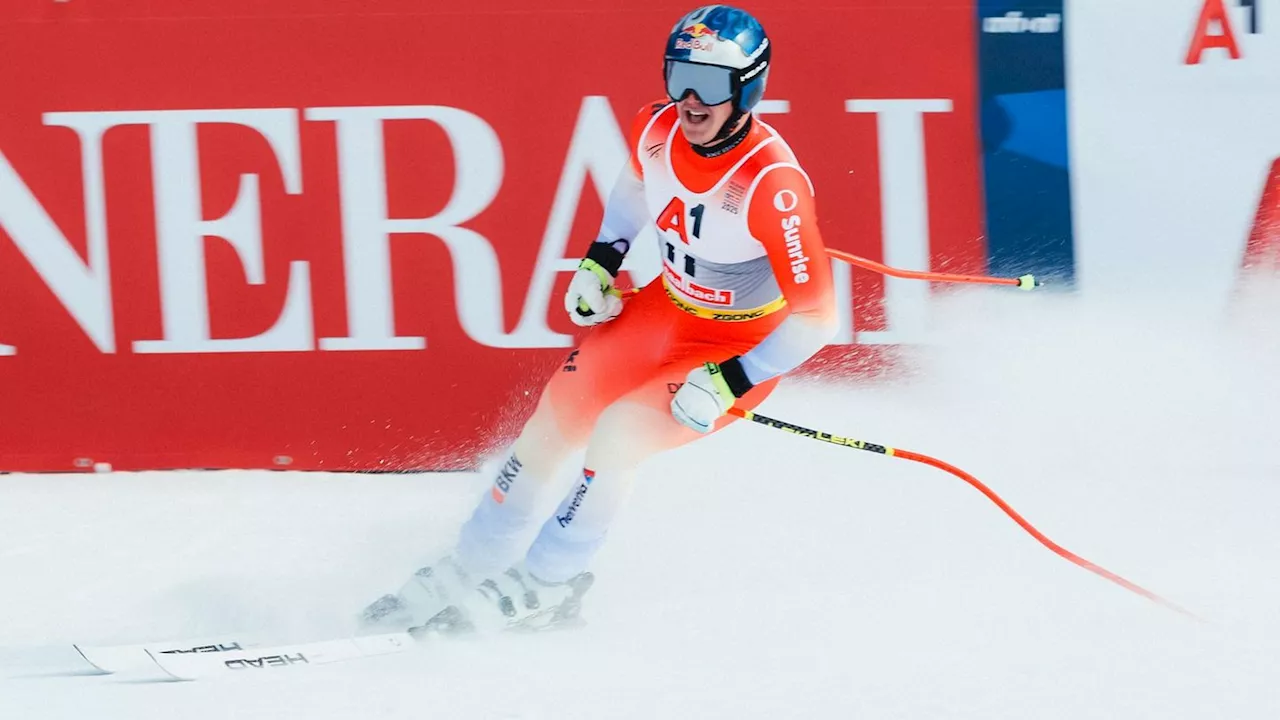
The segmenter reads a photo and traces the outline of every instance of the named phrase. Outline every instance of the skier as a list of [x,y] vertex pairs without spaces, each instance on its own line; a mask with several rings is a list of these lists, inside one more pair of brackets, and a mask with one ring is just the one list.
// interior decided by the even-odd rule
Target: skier
[[[415,573],[395,595],[384,596],[364,610],[364,624],[373,628],[537,627],[574,619],[594,576],[586,569],[629,491],[636,468],[645,459],[725,427],[730,407],[754,408],[771,392],[779,377],[811,357],[835,335],[836,323],[830,267],[818,230],[811,182],[780,134],[751,114],[765,91],[771,56],[770,42],[759,22],[744,10],[716,4],[689,12],[675,25],[667,40],[664,69],[668,101],[645,107],[635,119],[630,136],[630,161],[609,196],[600,232],[573,275],[564,307],[577,326],[594,327],[551,380],[493,483],[463,527],[452,555]],[[613,285],[631,243],[648,223],[655,223],[663,261],[662,276],[624,302]],[[558,484],[562,464],[585,447],[585,463],[558,507],[529,544],[539,498]]]

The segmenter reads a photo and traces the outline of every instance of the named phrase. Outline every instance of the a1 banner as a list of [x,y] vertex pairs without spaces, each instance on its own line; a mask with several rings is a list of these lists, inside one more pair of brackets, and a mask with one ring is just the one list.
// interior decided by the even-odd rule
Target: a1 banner
[[[416,0],[228,0],[71,2],[11,0],[0,7],[0,96],[0,470],[68,470],[109,461],[116,469],[259,467],[346,470],[462,469],[515,434],[547,376],[576,341],[558,301],[571,269],[597,230],[602,203],[628,152],[623,132],[635,110],[662,93],[660,51],[675,19],[689,8],[669,3],[479,1],[435,13]],[[985,268],[976,101],[975,6],[965,2],[929,7],[889,0],[838,0],[810,9],[793,2],[765,1],[751,6],[772,35],[775,61],[762,116],[786,136],[815,181],[824,237],[834,247],[908,268],[977,273]],[[822,357],[844,367],[884,345],[911,339],[922,323],[929,285],[843,270],[845,346]],[[642,283],[657,272],[656,242],[643,240],[628,269]]]

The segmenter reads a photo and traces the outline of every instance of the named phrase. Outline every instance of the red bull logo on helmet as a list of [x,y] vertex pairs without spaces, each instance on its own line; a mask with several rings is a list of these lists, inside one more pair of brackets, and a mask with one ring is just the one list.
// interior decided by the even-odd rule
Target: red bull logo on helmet
[[714,47],[717,36],[714,30],[702,23],[698,22],[683,28],[679,37],[675,43],[675,49],[700,50],[708,51]]
[[697,38],[715,34],[715,32],[703,23],[699,22],[682,29],[682,34]]

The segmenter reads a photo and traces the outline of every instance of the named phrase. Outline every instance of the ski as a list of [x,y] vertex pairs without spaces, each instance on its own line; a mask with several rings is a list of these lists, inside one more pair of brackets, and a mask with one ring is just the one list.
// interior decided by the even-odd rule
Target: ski
[[102,674],[114,674],[153,669],[155,664],[153,658],[158,657],[215,654],[242,651],[258,644],[246,638],[234,636],[190,639],[152,643],[106,646],[72,645],[87,664]]
[[223,636],[112,645],[79,644],[33,647],[0,648],[0,675],[7,677],[42,676],[95,676],[142,672],[155,673],[156,666],[152,655],[162,656],[217,653],[248,649],[260,643],[243,636]]
[[146,651],[150,661],[172,679],[185,681],[269,672],[296,671],[303,668],[406,652],[415,646],[415,640],[406,632],[382,634],[321,641],[235,649],[215,652],[182,653]]
[[[0,648],[0,666],[7,665],[20,670],[18,675],[1,672],[5,676],[86,676],[127,675],[134,679],[146,678],[157,681],[184,681],[298,669],[405,652],[419,645],[427,636],[468,634],[474,630],[468,623],[448,614],[448,622],[430,624],[412,631],[398,631],[333,639],[271,644],[245,634],[114,645],[75,644],[37,648]],[[580,618],[560,620],[548,609],[502,629],[509,633],[537,633],[576,628],[584,624]]]

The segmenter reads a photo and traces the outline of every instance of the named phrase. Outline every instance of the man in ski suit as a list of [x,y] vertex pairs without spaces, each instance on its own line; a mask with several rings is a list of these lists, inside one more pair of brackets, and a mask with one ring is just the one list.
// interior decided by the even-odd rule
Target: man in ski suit
[[[608,198],[601,229],[571,281],[564,306],[576,325],[594,328],[547,385],[535,410],[461,534],[451,557],[415,573],[396,595],[387,595],[365,610],[365,623],[406,627],[557,622],[574,616],[593,577],[586,570],[630,488],[636,468],[645,459],[725,427],[729,407],[753,408],[769,394],[780,376],[804,362],[833,338],[836,322],[830,267],[817,226],[812,183],[779,133],[750,114],[764,93],[771,57],[770,43],[759,23],[743,10],[716,4],[694,10],[676,24],[667,41],[664,70],[669,100],[643,108],[630,129],[630,161]],[[613,286],[632,241],[649,222],[655,224],[663,262],[662,276],[624,302]],[[535,509],[544,492],[560,488],[562,464],[585,448],[585,463],[560,504],[529,546]]]

